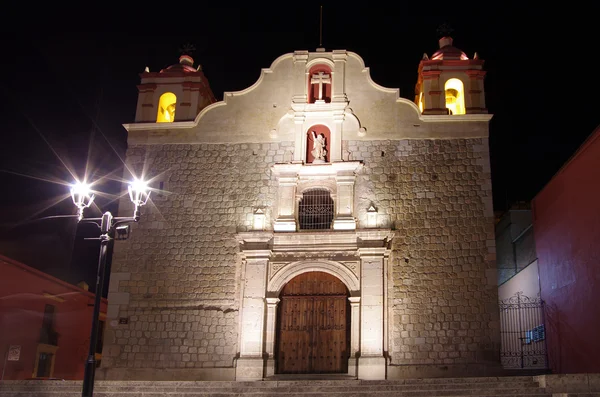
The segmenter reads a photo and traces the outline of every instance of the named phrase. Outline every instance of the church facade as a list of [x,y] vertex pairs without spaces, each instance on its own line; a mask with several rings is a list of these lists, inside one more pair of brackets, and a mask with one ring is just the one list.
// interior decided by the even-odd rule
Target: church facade
[[[344,50],[294,51],[275,60],[254,85],[240,92],[225,92],[223,101],[216,102],[205,75],[189,56],[181,56],[180,63],[157,72],[142,72],[135,123],[124,125],[128,132],[127,169],[135,176],[150,179],[154,192],[129,240],[116,242],[111,273],[104,353],[97,379],[210,380],[257,380],[284,374],[343,374],[362,379],[492,374],[499,366],[499,335],[494,230],[488,142],[489,115],[485,107],[483,60],[468,57],[444,37],[437,52],[420,61],[414,101],[401,98],[398,90],[376,85],[359,54]],[[128,214],[130,203],[123,199],[120,210]]]

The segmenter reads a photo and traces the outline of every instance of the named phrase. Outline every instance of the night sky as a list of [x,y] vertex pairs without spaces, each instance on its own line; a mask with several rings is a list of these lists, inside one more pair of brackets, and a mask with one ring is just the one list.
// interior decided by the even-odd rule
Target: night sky
[[[189,12],[183,12],[184,2],[154,12],[150,3],[139,3],[134,10],[114,6],[101,9],[38,10],[34,15],[23,9],[6,10],[5,20],[14,24],[2,26],[2,95],[0,176],[3,188],[0,197],[3,240],[28,239],[28,252],[19,258],[70,281],[93,277],[98,243],[82,239],[96,232],[77,225],[73,219],[32,220],[44,216],[75,213],[66,187],[55,181],[71,182],[69,169],[83,175],[87,162],[90,179],[107,178],[99,187],[112,194],[97,200],[101,210],[116,210],[115,203],[120,192],[121,162],[126,149],[126,132],[121,124],[134,121],[139,75],[147,65],[154,72],[177,62],[180,48],[187,43],[195,45],[194,60],[200,63],[218,101],[225,91],[238,91],[252,85],[279,55],[297,50],[314,51],[319,45],[319,4],[251,7],[243,8],[201,8],[191,3]],[[597,41],[593,8],[557,9],[480,3],[478,7],[447,10],[425,3],[404,8],[374,7],[362,9],[324,3],[322,43],[327,50],[344,49],[358,53],[369,67],[374,81],[382,86],[399,88],[401,97],[413,100],[420,57],[438,50],[436,29],[444,22],[454,28],[454,44],[472,58],[475,51],[486,61],[486,103],[491,114],[490,137],[494,207],[500,212],[517,200],[530,201],[600,122],[600,73],[596,63]],[[36,248],[35,242],[48,245],[48,233],[58,235],[50,250]],[[13,253],[3,242],[0,253]],[[100,209],[88,211],[87,216],[100,215]],[[75,255],[66,254],[74,245]]]

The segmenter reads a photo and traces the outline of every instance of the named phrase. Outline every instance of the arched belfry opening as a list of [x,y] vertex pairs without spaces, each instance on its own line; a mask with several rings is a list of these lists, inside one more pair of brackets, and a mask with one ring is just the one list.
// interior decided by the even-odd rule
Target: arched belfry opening
[[446,107],[451,115],[458,115],[465,114],[464,86],[461,80],[454,78],[450,78],[445,84],[445,101]]
[[318,64],[310,68],[308,75],[308,103],[330,103],[332,95],[332,76],[331,69],[328,65]]
[[164,92],[160,97],[158,105],[158,109],[156,122],[173,122],[175,119],[176,101],[177,101],[175,93],[170,92]]
[[277,374],[328,373],[347,373],[350,354],[350,314],[349,292],[344,283],[331,274],[318,271],[310,271],[296,276],[284,286],[279,296],[280,301],[278,307],[276,341]]

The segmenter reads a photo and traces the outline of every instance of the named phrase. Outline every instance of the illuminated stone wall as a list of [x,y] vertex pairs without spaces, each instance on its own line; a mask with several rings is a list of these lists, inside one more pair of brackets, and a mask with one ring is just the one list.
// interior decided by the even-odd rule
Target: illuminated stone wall
[[[278,187],[271,177],[271,165],[281,161],[286,151],[293,150],[291,142],[269,144],[165,145],[137,146],[129,148],[128,158],[133,167],[140,170],[150,161],[156,187],[162,182],[165,193],[152,197],[153,205],[143,208],[143,219],[134,226],[129,240],[118,243],[113,262],[109,318],[127,320],[127,324],[114,324],[108,329],[103,360],[103,368],[135,368],[138,374],[150,374],[157,369],[164,369],[160,376],[173,369],[194,369],[199,377],[208,368],[215,368],[225,378],[231,378],[235,356],[238,352],[240,293],[237,281],[241,277],[236,232],[251,230],[253,207],[266,206],[267,225],[271,225],[273,204]],[[391,361],[390,374],[402,375],[406,365],[454,365],[493,362],[498,346],[497,292],[496,288],[488,144],[485,139],[447,140],[343,141],[343,147],[352,158],[365,163],[356,180],[355,205],[359,229],[367,227],[367,208],[372,205],[377,209],[377,227],[394,229],[394,238],[387,285],[389,328],[387,345]],[[122,200],[122,211],[128,212],[127,201]],[[218,372],[205,372],[211,379]]]
[[[108,326],[102,368],[136,368],[138,376],[153,378],[157,368],[166,370],[155,376],[168,376],[168,369],[202,368],[222,368],[212,373],[228,378],[238,349],[239,286],[235,282],[240,278],[238,248],[234,234],[251,226],[254,206],[271,206],[274,191],[270,177],[270,167],[274,162],[283,160],[283,153],[289,149],[290,142],[271,144],[197,145],[162,145],[130,147],[127,154],[128,161],[136,171],[151,163],[152,174],[158,176],[152,186],[158,187],[163,181],[164,194],[152,196],[152,204],[143,208],[142,220],[134,226],[129,240],[116,242],[110,289],[112,325]],[[128,200],[122,200],[120,212],[130,211]],[[118,324],[119,319],[127,319],[128,324]],[[121,376],[116,371],[112,376]]]
[[417,374],[414,368],[420,368],[420,375],[468,374],[477,371],[477,364],[496,362],[499,348],[499,332],[492,197],[488,141],[481,139],[374,141],[368,142],[346,141],[343,148],[350,153],[350,159],[364,161],[365,167],[357,179],[355,196],[359,222],[364,225],[367,221],[366,209],[372,204],[377,210],[377,226],[393,228],[395,234],[390,262],[389,282],[390,350],[391,365],[388,369],[388,376],[404,377]]

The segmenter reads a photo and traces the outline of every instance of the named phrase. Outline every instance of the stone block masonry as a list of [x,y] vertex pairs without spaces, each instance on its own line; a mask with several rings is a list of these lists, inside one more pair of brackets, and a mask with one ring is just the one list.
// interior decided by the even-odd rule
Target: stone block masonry
[[[116,275],[110,287],[114,298],[109,295],[109,312],[102,366],[106,378],[161,378],[161,369],[177,370],[176,379],[219,378],[214,374],[232,369],[239,349],[240,280],[244,280],[235,234],[252,228],[254,210],[259,206],[265,209],[267,229],[272,229],[273,208],[277,195],[277,181],[271,176],[271,165],[284,161],[285,153],[293,152],[293,142],[274,143],[169,145],[130,146],[127,154],[128,162],[139,175],[143,169],[154,180],[153,188],[163,182],[163,193],[152,193],[152,204],[143,208],[141,221],[133,226],[130,240],[116,242],[111,272]],[[377,227],[395,230],[385,295],[390,327],[386,331],[384,345],[389,361],[388,377],[401,376],[399,368],[466,366],[498,362],[499,332],[489,157],[487,139],[342,141],[342,150],[350,160],[360,160],[365,163],[356,180],[354,209],[359,228],[367,228],[368,207],[372,205],[377,209]],[[121,214],[128,214],[131,208],[127,199],[121,202]]]
[[344,148],[354,160],[364,160],[365,166],[357,180],[356,205],[364,222],[365,216],[364,209],[372,204],[377,208],[380,225],[395,230],[389,277],[389,314],[391,321],[389,356],[392,365],[419,365],[444,367],[450,365],[494,363],[499,359],[499,324],[495,275],[494,231],[491,180],[487,139],[457,139],[451,140],[352,141],[344,142]]
[[[239,281],[241,275],[235,234],[251,227],[255,207],[271,208],[275,190],[270,174],[270,166],[281,161],[286,150],[291,150],[292,142],[272,144],[130,146],[127,155],[128,163],[138,175],[144,173],[155,180],[151,187],[158,188],[162,181],[163,192],[152,192],[152,203],[144,207],[141,221],[134,226],[129,240],[116,242],[112,268],[116,285],[110,286],[116,307],[112,304],[102,363],[105,372],[115,368],[142,369],[231,368],[238,349]],[[126,214],[132,209],[128,200],[121,200],[121,213]],[[146,371],[144,377],[162,375]],[[113,373],[106,376],[114,378],[120,375]],[[187,377],[183,371],[179,378]]]

